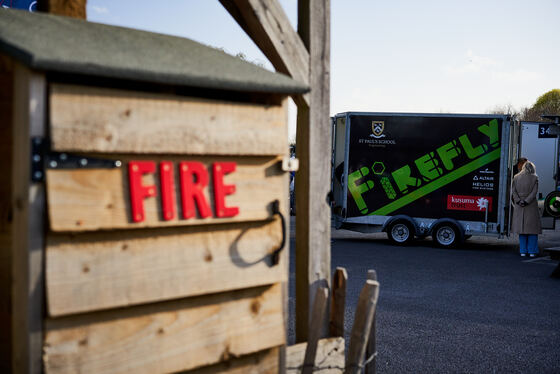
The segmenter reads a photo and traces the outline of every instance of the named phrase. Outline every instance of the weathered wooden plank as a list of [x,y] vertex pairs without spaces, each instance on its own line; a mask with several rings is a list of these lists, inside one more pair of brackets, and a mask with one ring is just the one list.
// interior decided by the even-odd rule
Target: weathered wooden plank
[[[32,373],[42,373],[43,322],[44,314],[45,290],[44,278],[45,258],[44,254],[46,218],[46,204],[45,187],[43,183],[32,183],[29,187],[29,205],[28,228],[29,242],[28,246],[29,286],[28,292],[29,298],[29,308],[28,313],[30,333],[30,364]],[[47,118],[47,86],[45,76],[37,73],[31,73],[29,78],[30,100],[28,104],[30,109],[29,124],[31,138],[39,137],[44,138],[46,134]],[[28,172],[27,178],[32,173]]]
[[[44,285],[45,271],[45,258],[44,254],[46,218],[46,204],[45,187],[43,183],[30,183],[29,188],[29,205],[28,228],[29,241],[28,245],[29,287],[28,291],[29,303],[28,317],[29,321],[30,357],[31,373],[42,373],[43,324],[45,295]],[[44,138],[47,131],[47,85],[45,75],[34,72],[29,72],[29,82],[30,100],[28,104],[29,108],[29,130],[31,138]],[[29,178],[30,172],[25,177]]]
[[13,137],[12,154],[12,160],[17,160],[20,167],[12,167],[12,193],[10,205],[12,213],[11,268],[11,293],[12,371],[26,373],[31,371],[31,356],[29,309],[29,257],[28,253],[29,245],[29,234],[28,230],[29,218],[29,194],[30,136],[29,124],[30,120],[30,104],[31,94],[29,88],[30,72],[20,65],[16,64],[14,70],[14,100],[12,130]]
[[[376,374],[376,358],[377,354],[376,339],[376,311],[374,311],[373,319],[368,340],[365,358],[367,359],[373,356],[373,359],[366,365],[365,370],[365,374]],[[377,281],[377,274],[375,270],[368,270],[367,279],[374,281]]]
[[332,289],[331,311],[330,318],[330,335],[334,337],[340,336],[344,337],[344,323],[345,311],[346,291],[348,275],[345,268],[337,267],[333,276]]
[[[338,374],[343,373],[345,361],[345,343],[343,337],[337,337],[319,340],[314,366],[315,366],[315,372],[325,374]],[[307,343],[301,343],[287,347],[287,374],[300,374],[302,369]]]
[[46,373],[123,373],[127,372],[142,373],[165,373],[191,369],[216,363],[240,356],[279,346],[285,343],[280,285],[262,287],[233,292],[124,309],[47,320],[44,355]]
[[[237,158],[199,157],[186,159],[190,161],[199,161],[211,168],[212,163],[225,161],[238,163],[235,172],[225,175],[224,180],[225,185],[236,185],[236,192],[225,197],[227,207],[239,207],[239,215],[229,218],[218,218],[211,216],[203,219],[199,218],[183,219],[179,207],[181,201],[179,183],[178,170],[175,170],[175,219],[163,220],[160,199],[160,178],[155,174],[145,174],[143,181],[144,185],[155,185],[157,196],[144,199],[145,218],[143,222],[132,222],[129,197],[127,163],[130,158],[121,157],[124,167],[112,169],[49,169],[47,173],[47,190],[50,224],[52,231],[83,231],[103,229],[161,227],[240,222],[271,219],[270,203],[275,200],[280,200],[282,208],[287,198],[285,173],[281,171],[278,165],[278,159],[269,157]],[[214,210],[212,180],[204,193],[209,204]],[[175,166],[185,158],[169,157],[165,160],[174,162]]]
[[[2,361],[10,360],[1,364],[12,372],[31,373],[41,373],[42,324],[43,300],[42,275],[42,264],[44,209],[44,192],[41,186],[30,184],[31,144],[31,136],[39,136],[44,134],[46,119],[45,114],[46,86],[44,76],[33,72],[18,64],[13,64],[12,107],[9,111],[11,120],[2,123],[2,127],[12,127],[5,133],[8,137],[10,156],[6,159],[13,164],[5,171],[10,173],[4,180],[11,186],[2,188],[8,194],[2,204],[7,214],[2,220],[2,244],[7,244],[1,251],[0,259],[7,262],[3,266],[7,273],[2,277],[3,299],[0,315],[3,326],[8,321],[8,327],[1,340],[3,345],[8,344],[7,355],[2,357]],[[5,91],[2,95],[5,100],[10,100]]]
[[245,356],[238,358],[234,358],[228,361],[218,364],[185,372],[183,374],[275,374],[279,373],[279,348],[275,348],[250,355]]
[[309,79],[309,53],[302,41],[291,25],[289,20],[278,1],[238,0],[219,0],[222,4],[271,62],[277,71],[284,73],[301,82],[308,83]]
[[58,151],[156,154],[271,155],[285,155],[288,151],[287,126],[287,106],[224,102],[203,99],[100,88],[52,84],[50,99],[50,113],[52,148]]
[[362,372],[367,344],[379,294],[379,283],[368,279],[363,287],[358,300],[350,341],[348,356],[346,360],[345,374],[359,374]]
[[319,288],[316,294],[313,308],[308,341],[303,364],[302,374],[311,374],[314,370],[314,366],[317,350],[317,346],[321,332],[321,330],[325,316],[326,307],[328,299],[328,290],[325,288]]
[[68,16],[81,19],[86,19],[86,6],[87,0],[38,0],[38,10],[59,15]]
[[[297,156],[300,161],[300,168],[296,175],[296,201],[298,218],[296,224],[296,313],[298,317],[296,321],[296,342],[306,341],[311,306],[317,288],[327,286],[330,282],[331,267],[330,258],[330,208],[326,201],[330,189],[331,165],[331,133],[329,113],[330,81],[330,0],[300,0],[298,8],[298,31],[310,54],[310,84],[309,107],[298,101],[297,146]],[[323,327],[323,336],[328,335],[328,318]]]
[[278,247],[282,239],[281,226],[279,218],[272,221],[204,227],[174,228],[150,230],[132,230],[74,235],[49,235],[47,239],[46,259],[46,279],[48,311],[51,316],[96,310],[245,288],[287,281],[287,272],[284,265],[288,249],[283,250],[279,265],[271,266],[270,254]]
[[[289,284],[289,275],[287,280],[281,283],[282,289],[282,297],[284,321],[284,330],[288,336],[289,326],[289,318],[290,310],[289,301],[290,297]],[[284,252],[289,254],[280,254],[281,256],[285,256],[283,270],[288,276],[290,273],[290,243],[289,237],[291,230],[290,220],[289,216],[284,216],[286,219],[285,225],[286,231],[286,247],[284,248]],[[278,374],[286,374],[286,365],[287,355],[286,344],[280,348]],[[289,212],[289,200],[287,200],[285,210]]]
[[4,175],[0,180],[0,372],[12,373],[12,319],[12,232],[13,228],[12,219],[12,201],[13,147],[13,107],[14,77],[12,60],[0,54],[0,169]]

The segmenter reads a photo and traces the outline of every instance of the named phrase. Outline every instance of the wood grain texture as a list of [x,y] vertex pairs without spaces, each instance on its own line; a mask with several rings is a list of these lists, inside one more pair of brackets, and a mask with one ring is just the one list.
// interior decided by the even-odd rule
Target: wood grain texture
[[12,219],[12,190],[13,156],[13,99],[14,69],[12,60],[0,54],[0,169],[4,175],[0,180],[0,372],[10,373],[12,366],[12,327],[11,314],[12,306],[12,239],[12,232],[13,228]]
[[30,306],[29,293],[29,238],[29,199],[30,131],[30,107],[31,93],[30,89],[31,71],[16,63],[14,70],[14,100],[12,130],[13,137],[12,158],[15,164],[12,170],[12,184],[11,209],[12,213],[11,268],[12,279],[10,283],[11,301],[12,357],[12,371],[26,373],[31,372],[31,355],[29,310]]
[[316,359],[317,347],[324,319],[328,297],[328,290],[325,288],[318,288],[314,301],[310,326],[310,330],[308,334],[309,338],[307,344],[302,371],[302,374],[311,374],[314,370],[314,364]]
[[86,6],[87,0],[38,0],[38,9],[49,13],[77,18],[85,20],[86,18]]
[[279,373],[279,349],[277,348],[259,352],[254,354],[232,359],[228,361],[218,364],[185,372],[182,374],[275,374]]
[[[367,359],[372,356],[375,357],[365,366],[364,374],[376,374],[376,359],[377,355],[376,332],[376,311],[374,311],[373,319],[368,340],[365,358]],[[367,275],[367,280],[377,281],[377,274],[375,270],[369,269]]]
[[48,235],[46,254],[47,259],[46,278],[49,315],[55,316],[178,298],[272,284],[287,281],[287,272],[285,266],[287,248],[282,252],[280,264],[271,267],[270,254],[278,247],[282,238],[280,219],[271,221],[200,227],[174,228],[151,230],[133,230],[75,235]]
[[[296,313],[298,317],[296,321],[296,342],[307,341],[307,336],[310,311],[317,288],[329,286],[331,273],[330,244],[331,217],[327,197],[330,190],[332,134],[329,113],[330,83],[330,0],[299,0],[298,5],[298,32],[310,53],[310,75],[309,82],[311,89],[308,106],[298,101],[297,132],[296,136],[297,148],[297,156],[300,161],[300,168],[296,175],[296,201],[298,218],[296,224]],[[328,318],[324,324],[322,336],[328,336]]]
[[[42,283],[43,275],[43,266],[42,259],[44,227],[44,191],[41,185],[30,184],[31,144],[31,136],[40,136],[44,134],[46,122],[45,112],[46,85],[44,76],[33,72],[21,65],[13,64],[13,84],[11,121],[1,124],[12,128],[7,131],[11,163],[10,174],[4,183],[10,183],[8,199],[1,204],[7,209],[7,223],[2,230],[1,241],[9,246],[2,248],[0,259],[7,262],[8,274],[4,275],[2,296],[7,298],[2,304],[0,316],[4,321],[9,320],[8,332],[9,338],[10,371],[20,373],[41,373],[43,290]],[[3,344],[9,342],[4,335]]]
[[290,75],[294,79],[305,83],[309,83],[309,53],[299,36],[293,28],[287,16],[278,1],[240,0],[219,0],[222,4],[271,62],[277,71]]
[[[45,286],[44,282],[45,276],[45,256],[46,204],[45,187],[43,183],[31,183],[28,190],[29,208],[28,225],[27,229],[29,237],[28,248],[29,283],[28,287],[29,307],[28,313],[30,333],[30,354],[29,358],[32,373],[42,373],[43,324],[45,297]],[[31,72],[29,76],[30,103],[28,103],[29,109],[29,130],[31,138],[39,137],[44,138],[47,132],[47,85],[46,78],[42,73]],[[29,179],[30,171],[25,177]]]
[[379,282],[368,279],[362,289],[357,303],[348,352],[346,360],[345,374],[361,374],[363,364],[365,361],[365,355],[369,336],[376,308],[379,292]]
[[[314,364],[316,373],[327,374],[338,374],[343,373],[345,361],[345,340],[341,337],[337,337],[318,340],[317,352]],[[287,374],[300,374],[302,369],[307,343],[301,343],[287,347]]]
[[330,321],[329,327],[331,336],[335,337],[339,336],[344,337],[344,328],[345,306],[347,286],[347,281],[348,277],[346,269],[342,267],[337,267],[333,276]]
[[[237,161],[237,171],[224,176],[224,183],[236,185],[236,192],[226,197],[226,205],[239,207],[239,215],[229,218],[204,218],[180,219],[178,177],[178,171],[175,170],[175,186],[176,214],[174,219],[166,221],[162,219],[158,177],[154,173],[144,176],[144,185],[156,185],[157,196],[144,199],[145,221],[136,223],[132,222],[129,197],[127,163],[130,158],[119,157],[123,162],[123,167],[114,169],[49,169],[47,173],[47,190],[50,226],[53,231],[87,231],[105,229],[159,227],[198,225],[266,220],[271,218],[270,203],[275,200],[279,200],[284,208],[287,195],[287,174],[281,171],[276,158],[227,158],[221,157],[189,158],[168,157],[164,160],[176,162],[184,160],[203,162],[207,166],[219,161]],[[207,200],[213,208],[212,182],[205,192]]]
[[263,105],[205,100],[178,96],[99,88],[52,84],[50,98],[50,112],[52,149],[58,151],[154,154],[229,155],[284,155],[288,153],[287,114],[287,105]]
[[129,373],[164,373],[188,370],[212,364],[279,346],[285,343],[282,312],[281,286],[277,285],[270,287],[263,287],[234,292],[125,309],[47,320],[44,354],[45,373]]

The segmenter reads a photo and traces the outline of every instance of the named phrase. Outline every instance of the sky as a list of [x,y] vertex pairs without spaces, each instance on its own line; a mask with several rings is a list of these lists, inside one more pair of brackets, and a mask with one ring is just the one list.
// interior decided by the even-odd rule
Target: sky
[[[331,115],[347,111],[436,113],[486,113],[500,107],[510,106],[517,110],[532,106],[540,95],[560,85],[560,0],[331,0]],[[248,60],[265,66],[269,71],[274,68],[217,0],[175,0],[157,1],[135,0],[87,0],[88,20],[186,37],[233,54],[243,53]],[[279,0],[295,29],[297,21],[297,0]],[[295,107],[292,103],[290,110],[290,133],[294,133]]]

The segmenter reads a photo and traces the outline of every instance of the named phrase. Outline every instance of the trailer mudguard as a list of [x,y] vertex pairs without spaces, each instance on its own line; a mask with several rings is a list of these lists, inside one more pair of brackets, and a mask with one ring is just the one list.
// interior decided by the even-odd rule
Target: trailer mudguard
[[390,227],[392,223],[399,221],[406,221],[410,223],[414,229],[416,237],[417,236],[424,236],[422,232],[419,230],[419,226],[417,224],[414,219],[406,215],[396,215],[387,220],[383,225],[382,230],[382,232],[387,232],[388,228]]
[[428,231],[428,235],[432,235],[433,233],[433,229],[444,223],[449,223],[455,226],[459,229],[460,238],[459,238],[461,242],[465,240],[465,230],[462,224],[458,221],[452,218],[442,218],[433,222],[429,227]]

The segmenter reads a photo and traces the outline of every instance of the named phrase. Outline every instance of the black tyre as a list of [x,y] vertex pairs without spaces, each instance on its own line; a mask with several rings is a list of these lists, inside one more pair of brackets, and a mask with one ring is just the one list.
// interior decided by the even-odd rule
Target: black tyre
[[401,220],[390,224],[388,228],[387,233],[389,239],[393,244],[400,245],[408,245],[414,238],[414,229],[411,223],[407,221]]
[[560,191],[554,191],[550,193],[549,193],[545,199],[544,206],[545,211],[548,215],[553,217],[558,218],[560,217]]
[[439,247],[446,248],[451,248],[456,246],[461,240],[461,234],[458,228],[454,224],[450,223],[442,223],[435,227],[432,233],[432,237],[434,241]]

